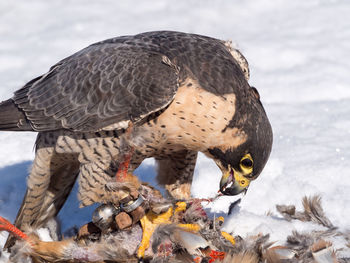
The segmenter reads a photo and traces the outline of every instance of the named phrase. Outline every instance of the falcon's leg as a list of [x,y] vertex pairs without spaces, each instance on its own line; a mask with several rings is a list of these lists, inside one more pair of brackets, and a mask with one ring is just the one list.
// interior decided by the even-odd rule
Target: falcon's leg
[[127,173],[131,172],[139,166],[143,159],[138,157],[137,154],[133,154],[133,150],[132,150],[121,157],[117,157],[118,161],[111,160],[110,156],[104,154],[102,158],[98,157],[92,158],[90,162],[82,163],[80,168],[79,183],[79,192],[78,196],[81,202],[81,207],[87,206],[97,202],[111,202],[115,201],[116,196],[110,196],[110,192],[106,191],[106,185],[110,183],[121,182],[127,179]]
[[97,202],[103,202],[105,197],[104,198],[105,190],[105,185],[109,182],[113,181],[113,176],[116,174],[112,170],[110,166],[110,162],[108,159],[105,161],[101,159],[90,163],[82,164],[80,168],[79,181],[79,190],[78,197],[81,202],[80,206],[83,207],[93,204]]
[[188,151],[186,150],[172,155],[165,159],[157,159],[158,165],[158,174],[157,179],[160,185],[164,185],[169,194],[175,199],[189,199],[192,195],[190,193],[194,170],[197,158],[197,151]]
[[[43,147],[40,146],[42,136],[38,135],[36,154],[30,174],[28,178],[27,186],[27,190],[20,209],[17,215],[15,223],[16,227],[24,231],[27,231],[29,227],[38,228],[42,227],[51,218],[57,215],[63,205],[73,186],[77,175],[79,166],[77,160],[76,155],[69,154],[64,156],[55,152],[54,148],[46,145]],[[10,237],[9,238],[6,243],[5,247],[10,248],[14,243],[14,239]]]

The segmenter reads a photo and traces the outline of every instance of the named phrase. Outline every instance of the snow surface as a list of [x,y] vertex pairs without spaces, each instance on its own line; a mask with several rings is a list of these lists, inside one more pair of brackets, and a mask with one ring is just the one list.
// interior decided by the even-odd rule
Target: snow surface
[[[47,71],[49,67],[61,59],[94,42],[116,36],[156,30],[176,30],[207,35],[226,40],[231,39],[239,47],[250,63],[251,73],[250,84],[258,89],[274,130],[274,144],[270,159],[263,173],[250,187],[240,206],[226,221],[226,229],[240,235],[262,232],[271,234],[273,240],[283,240],[293,230],[306,231],[317,227],[312,224],[301,224],[295,221],[285,222],[277,216],[272,218],[265,215],[269,211],[275,212],[275,204],[295,204],[301,210],[301,198],[305,195],[321,194],[326,215],[343,230],[349,229],[350,207],[350,139],[350,44],[350,2],[346,0],[244,0],[200,0],[156,0],[148,1],[142,0],[126,1],[102,0],[98,1],[84,0],[50,0],[1,0],[0,8],[0,101],[10,98],[13,92],[33,78]],[[25,191],[26,177],[33,158],[34,133],[20,133],[0,132],[0,215],[14,221]],[[220,171],[212,161],[200,154],[192,190],[195,197],[213,197],[218,189]],[[90,221],[92,208],[79,209],[75,191],[60,214],[64,229]],[[229,205],[238,197],[223,197],[207,207],[212,213],[227,213]],[[154,161],[148,160],[136,171],[143,179],[154,182]],[[0,248],[7,237],[3,232],[0,236]],[[340,248],[345,242],[339,241]]]

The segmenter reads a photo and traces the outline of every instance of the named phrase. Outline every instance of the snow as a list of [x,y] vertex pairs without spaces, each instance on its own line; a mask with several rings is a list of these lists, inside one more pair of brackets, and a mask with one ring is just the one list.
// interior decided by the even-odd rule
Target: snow
[[[270,160],[260,177],[252,183],[238,210],[226,220],[225,229],[243,235],[260,232],[269,233],[275,240],[283,240],[293,230],[305,231],[317,227],[312,224],[299,224],[265,216],[268,211],[275,211],[275,204],[295,204],[300,210],[302,196],[320,194],[326,214],[334,224],[343,230],[349,229],[348,220],[350,216],[350,175],[350,118],[350,44],[350,2],[346,0],[259,0],[233,1],[217,0],[183,0],[175,1],[153,0],[117,1],[109,0],[93,1],[81,0],[69,1],[19,0],[15,1],[1,0],[0,5],[0,101],[9,98],[14,91],[33,78],[47,71],[49,67],[61,59],[94,42],[116,36],[155,30],[174,30],[197,33],[230,40],[237,44],[250,63],[251,75],[250,84],[258,89],[274,131],[274,144]],[[26,176],[34,155],[33,148],[36,134],[0,132],[0,215],[14,221],[25,191]],[[191,192],[197,197],[212,197],[216,194],[220,178],[220,171],[212,161],[200,154]],[[79,209],[75,189],[61,213],[60,218],[69,218],[62,221],[64,229],[89,221],[93,208]],[[206,207],[213,213],[226,213],[230,203],[239,197],[223,197]],[[154,183],[154,161],[148,159],[137,172],[144,179]],[[0,244],[4,243],[6,235],[1,233]]]

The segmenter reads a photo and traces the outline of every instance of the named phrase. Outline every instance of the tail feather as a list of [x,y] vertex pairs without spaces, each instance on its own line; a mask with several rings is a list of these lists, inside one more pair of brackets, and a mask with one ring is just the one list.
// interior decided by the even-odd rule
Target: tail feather
[[27,120],[25,115],[16,105],[12,99],[10,99],[0,103],[0,130],[7,131],[33,131],[33,130],[30,124]]

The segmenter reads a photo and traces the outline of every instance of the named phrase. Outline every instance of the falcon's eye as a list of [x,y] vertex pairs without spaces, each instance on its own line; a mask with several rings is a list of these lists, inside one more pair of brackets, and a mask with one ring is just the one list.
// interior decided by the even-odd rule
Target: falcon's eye
[[252,167],[253,163],[250,159],[246,158],[247,159],[243,159],[241,162],[242,165],[249,168],[250,167]]
[[250,154],[246,154],[241,160],[240,163],[243,168],[252,168],[253,166],[253,160]]

